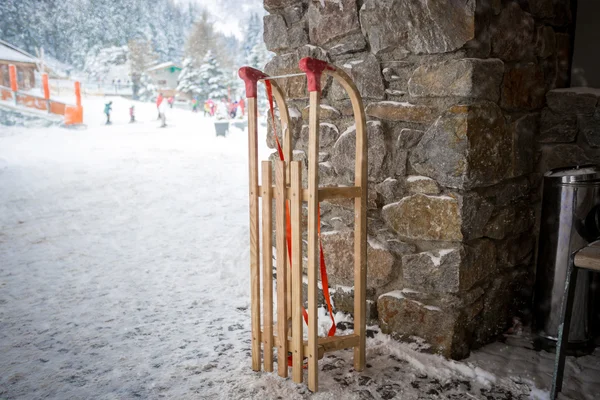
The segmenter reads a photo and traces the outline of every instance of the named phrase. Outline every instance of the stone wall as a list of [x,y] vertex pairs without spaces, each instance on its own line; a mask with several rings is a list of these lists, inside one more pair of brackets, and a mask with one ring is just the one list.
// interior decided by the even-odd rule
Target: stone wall
[[[297,72],[298,59],[308,56],[326,60],[346,70],[357,84],[366,105],[369,144],[368,289],[371,319],[377,319],[383,331],[400,338],[423,337],[434,350],[449,357],[462,358],[475,346],[491,341],[508,327],[512,316],[526,316],[533,271],[535,209],[540,178],[537,167],[540,116],[555,111],[545,108],[547,90],[566,86],[570,72],[570,6],[568,0],[501,1],[497,0],[316,0],[263,0],[269,14],[264,17],[266,46],[277,55],[264,67],[267,73],[275,75]],[[354,131],[350,103],[342,88],[328,80],[324,85],[321,118],[320,180],[322,185],[349,185],[353,179]],[[352,202],[334,201],[322,204],[323,240],[336,309],[352,311]],[[291,127],[296,159],[305,159],[308,115],[305,77],[280,81],[293,110]]]

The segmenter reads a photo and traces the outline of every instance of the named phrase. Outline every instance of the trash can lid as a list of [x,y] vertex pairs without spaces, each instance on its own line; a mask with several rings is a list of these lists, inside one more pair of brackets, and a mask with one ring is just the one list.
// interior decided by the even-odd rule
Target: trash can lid
[[569,183],[589,181],[600,179],[600,166],[593,164],[586,164],[584,165],[580,165],[553,169],[545,173],[544,178],[549,179],[558,180],[563,183]]

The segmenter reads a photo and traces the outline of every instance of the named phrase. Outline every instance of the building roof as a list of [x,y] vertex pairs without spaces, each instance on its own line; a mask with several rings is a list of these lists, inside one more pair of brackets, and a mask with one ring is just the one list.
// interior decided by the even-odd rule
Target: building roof
[[164,63],[158,64],[146,70],[147,72],[152,71],[158,70],[162,69],[173,68],[180,70],[182,68],[173,62],[166,62]]
[[35,57],[21,49],[2,40],[0,40],[0,60],[5,61],[9,61],[23,63],[37,64],[39,60]]

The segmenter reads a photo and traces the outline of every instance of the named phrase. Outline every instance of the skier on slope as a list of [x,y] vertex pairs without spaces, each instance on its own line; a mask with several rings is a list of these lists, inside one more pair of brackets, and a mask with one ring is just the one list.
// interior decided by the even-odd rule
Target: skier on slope
[[156,104],[158,113],[158,118],[156,119],[161,119],[160,106],[163,102],[164,99],[162,93],[159,93],[159,94],[156,100]]
[[159,127],[163,128],[166,127],[166,115],[167,101],[161,101],[159,105],[158,106],[159,118],[161,121],[161,126]]
[[134,123],[135,121],[135,114],[134,105],[131,105],[129,109],[130,117],[130,123]]
[[112,101],[109,101],[109,102],[105,104],[104,111],[105,114],[107,119],[106,121],[106,125],[112,124],[111,123],[110,118],[110,113],[112,109]]

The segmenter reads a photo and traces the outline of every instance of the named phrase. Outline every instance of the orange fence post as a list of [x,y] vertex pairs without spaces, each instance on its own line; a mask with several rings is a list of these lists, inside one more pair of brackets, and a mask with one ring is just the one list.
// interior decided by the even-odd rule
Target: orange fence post
[[18,91],[17,75],[16,66],[11,64],[10,66],[9,64],[9,75],[10,79],[11,89],[14,92]]
[[78,81],[77,80],[74,84],[76,100],[76,105],[79,107],[81,107],[81,91],[80,82]]
[[16,66],[11,64],[9,66],[9,75],[11,87],[12,92],[13,90],[13,95],[15,104],[17,104],[17,94],[18,88],[17,75]]
[[43,73],[42,75],[42,79],[44,98],[45,100],[49,100],[50,98],[49,80],[48,75],[47,73]]

